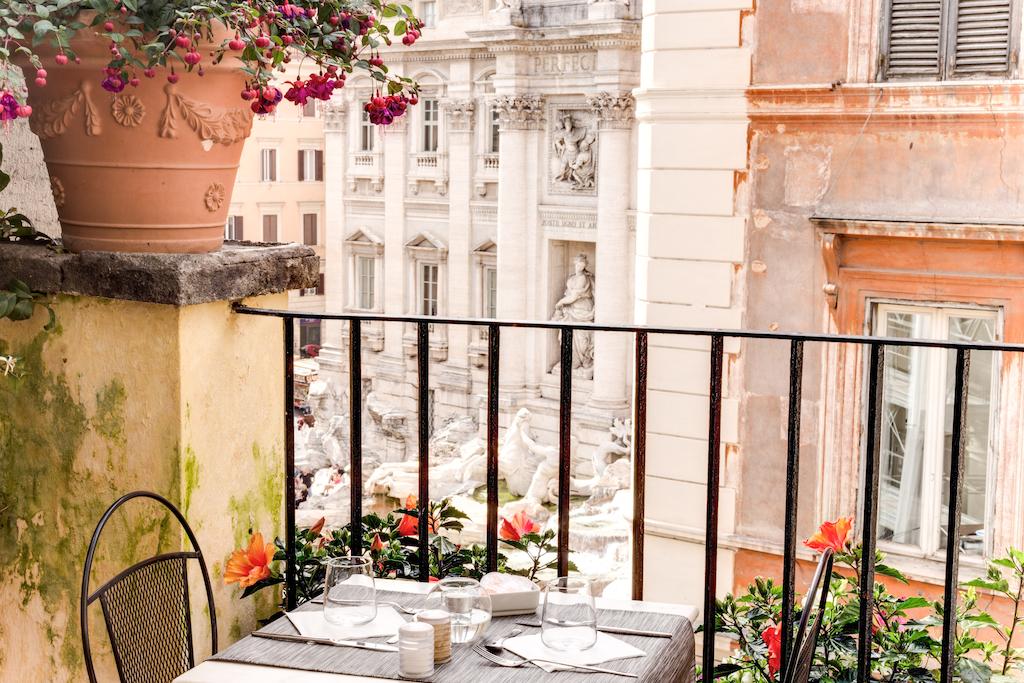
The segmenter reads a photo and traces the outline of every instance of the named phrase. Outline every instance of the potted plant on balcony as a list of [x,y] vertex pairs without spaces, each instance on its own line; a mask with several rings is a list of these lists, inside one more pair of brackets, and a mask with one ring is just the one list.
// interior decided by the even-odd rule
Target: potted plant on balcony
[[[383,0],[356,3],[346,0],[40,0],[0,2],[0,124],[26,117],[41,141],[66,247],[72,250],[203,252],[220,248],[233,183],[243,144],[250,131],[252,116],[271,114],[283,99],[301,105],[312,99],[328,100],[355,68],[367,71],[380,87],[365,107],[375,123],[386,125],[417,101],[417,84],[390,72],[377,48],[399,38],[407,46],[416,41],[422,24],[406,5]],[[298,78],[277,87],[288,62],[298,62]],[[24,68],[28,96],[13,78],[13,65]]]

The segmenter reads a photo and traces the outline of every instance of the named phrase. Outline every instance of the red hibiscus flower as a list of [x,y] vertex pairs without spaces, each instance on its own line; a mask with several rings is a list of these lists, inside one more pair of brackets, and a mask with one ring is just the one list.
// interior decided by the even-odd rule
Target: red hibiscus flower
[[767,661],[770,675],[773,677],[778,674],[780,666],[782,645],[781,634],[781,624],[776,624],[765,629],[762,634],[762,639],[768,649],[768,657]]
[[853,517],[840,517],[834,522],[825,522],[820,526],[819,531],[804,541],[805,545],[813,550],[822,551],[826,549],[832,549],[835,553],[843,552],[847,541],[847,537],[852,527]]
[[[405,514],[400,522],[397,532],[403,536],[418,535],[418,515]],[[404,509],[409,510],[418,510],[418,500],[417,496],[411,494],[405,499]],[[428,530],[432,533],[436,531],[438,524],[436,519],[430,517],[428,525]]]
[[370,550],[373,552],[379,552],[384,549],[384,544],[379,534],[376,533],[370,546]]
[[523,535],[536,532],[540,530],[540,525],[535,522],[527,516],[524,511],[518,511],[510,520],[506,518],[502,518],[502,524],[498,535],[503,539],[510,541],[519,541]]

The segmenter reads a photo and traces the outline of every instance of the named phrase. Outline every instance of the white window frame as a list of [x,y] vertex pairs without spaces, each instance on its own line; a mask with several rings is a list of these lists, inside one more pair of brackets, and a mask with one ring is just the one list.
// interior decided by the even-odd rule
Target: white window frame
[[[945,386],[950,353],[946,350],[911,347],[916,356],[928,363],[923,395],[926,403],[919,517],[920,522],[919,545],[879,540],[879,546],[894,553],[940,560],[945,559],[945,550],[941,548],[942,525],[947,521],[942,511],[946,401]],[[879,299],[869,301],[868,332],[876,336],[887,336],[886,312],[896,312],[931,316],[929,328],[923,338],[947,339],[949,320],[953,317],[975,317],[992,319],[997,342],[1002,336],[1003,317],[1000,309],[953,302],[947,303],[915,302]],[[984,528],[991,531],[993,522],[993,506],[997,493],[995,436],[997,432],[999,408],[1000,354],[993,354],[992,383],[989,402],[990,408],[988,443],[989,455],[987,466]],[[984,557],[991,556],[991,532],[985,536]],[[980,559],[975,555],[963,555],[968,561]],[[892,347],[887,347],[887,353],[892,353]]]
[[[238,239],[235,234],[236,232],[235,218],[242,215],[234,212],[233,214],[228,214],[225,225],[224,239],[233,241]],[[243,217],[243,238],[244,236],[244,215]]]
[[[423,265],[437,265],[437,293],[436,316],[444,317],[448,310],[448,248],[439,238],[425,231],[418,234],[406,243],[406,269],[405,310],[412,315],[421,315],[424,294],[421,274]],[[448,351],[447,326],[430,324],[430,338],[431,358],[436,361],[446,360]],[[415,355],[416,339],[416,324],[407,324],[403,338],[403,344],[408,355]]]
[[440,100],[437,96],[425,97],[421,102],[421,131],[420,148],[421,152],[431,154],[439,153],[441,149],[441,115]]
[[321,150],[314,147],[302,147],[300,150],[302,156],[303,174],[303,182],[323,182],[317,180],[318,163],[317,162],[317,152]]
[[377,126],[370,121],[368,114],[364,109],[360,109],[361,113],[358,122],[356,147],[359,152],[370,153],[375,151],[376,141],[375,139],[377,134],[376,130]]
[[[440,272],[441,266],[438,261],[426,260],[420,260],[417,264],[417,280],[416,311],[417,315],[438,316],[440,311]],[[429,284],[427,275],[432,272],[433,277]],[[430,301],[433,304],[431,308]]]
[[500,149],[500,128],[497,109],[493,105],[487,109],[486,142],[486,153],[491,154],[498,154]]
[[[418,16],[424,23],[424,28],[432,28],[436,26],[437,22],[437,4],[436,0],[423,0],[420,4]],[[430,9],[429,13],[427,10],[428,6]]]
[[277,182],[279,175],[279,157],[277,147],[262,147],[260,151],[260,182]]
[[376,274],[378,257],[374,256],[358,254],[354,255],[355,268],[355,299],[357,306],[360,310],[375,310],[377,297],[377,287]]
[[[344,242],[344,249],[347,254],[346,264],[347,278],[347,292],[346,309],[356,312],[365,312],[378,313],[383,312],[383,299],[381,287],[383,281],[383,241],[375,234],[368,229],[363,228],[350,235]],[[362,299],[360,288],[359,267],[359,259],[368,259],[372,261],[374,268],[375,289],[371,308],[361,307]]]

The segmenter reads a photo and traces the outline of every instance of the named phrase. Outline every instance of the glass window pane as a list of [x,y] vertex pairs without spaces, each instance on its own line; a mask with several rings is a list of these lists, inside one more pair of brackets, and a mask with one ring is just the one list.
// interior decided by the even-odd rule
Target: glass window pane
[[[930,361],[928,349],[912,347],[888,347],[886,351],[881,434],[878,539],[916,545],[920,543],[921,497],[927,405],[927,383]],[[907,338],[927,337],[931,314],[888,310],[883,313],[881,333],[888,337]]]
[[[964,475],[960,535],[960,546],[963,552],[980,555],[984,553],[984,529],[987,516],[986,499],[989,459],[989,440],[991,424],[991,402],[995,354],[988,351],[974,351],[971,355],[966,422]],[[945,410],[943,448],[943,466],[940,543],[944,549],[947,543],[948,489],[951,460],[953,407],[955,384],[955,351],[948,351],[945,393]],[[951,341],[991,342],[995,340],[995,316],[973,317],[964,316],[950,316],[947,331]]]

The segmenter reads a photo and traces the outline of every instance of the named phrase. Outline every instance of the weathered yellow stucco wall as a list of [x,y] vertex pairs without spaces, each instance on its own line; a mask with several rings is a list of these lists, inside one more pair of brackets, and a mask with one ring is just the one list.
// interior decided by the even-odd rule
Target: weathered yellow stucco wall
[[[249,630],[273,609],[273,595],[239,601],[236,590],[222,585],[223,560],[254,526],[271,537],[280,533],[283,495],[281,472],[283,374],[280,320],[233,314],[227,301],[182,307],[60,295],[55,301],[58,329],[44,333],[44,313],[22,323],[0,322],[0,354],[19,357],[15,376],[0,377],[0,594],[6,617],[0,621],[0,681],[84,681],[78,606],[83,560],[92,531],[104,509],[121,494],[141,488],[162,493],[180,506],[194,527],[212,570],[221,644]],[[177,547],[182,540],[166,517],[144,503],[115,518],[108,527],[91,586],[96,587],[118,570],[157,551]],[[200,654],[209,649],[205,614],[199,608],[193,619]],[[95,649],[108,654],[98,609],[90,614]],[[260,306],[284,307],[286,294],[251,299]],[[197,575],[192,595],[202,595]]]

